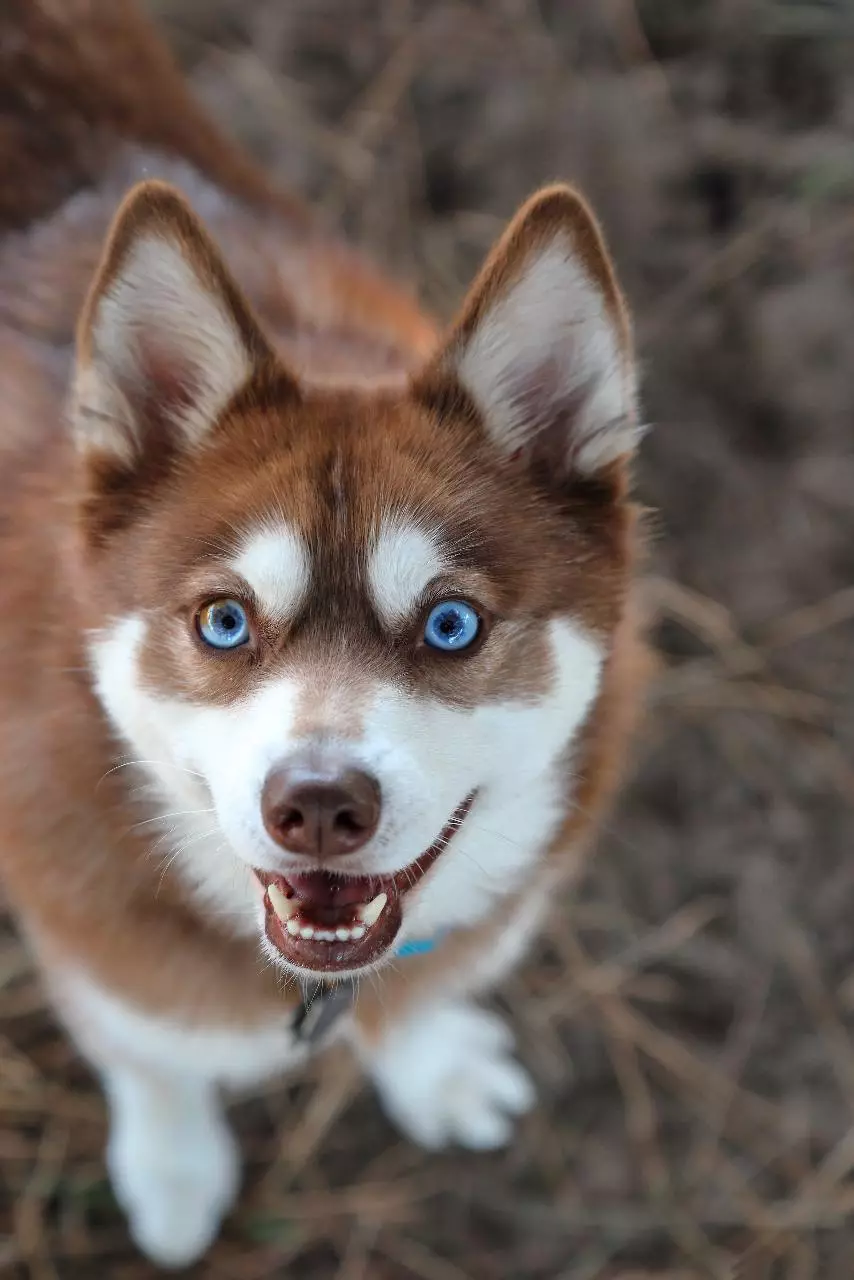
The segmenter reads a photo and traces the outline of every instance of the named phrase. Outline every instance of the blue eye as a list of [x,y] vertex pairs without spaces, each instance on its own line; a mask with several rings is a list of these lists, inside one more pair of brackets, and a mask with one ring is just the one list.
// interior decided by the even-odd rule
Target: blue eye
[[202,608],[198,616],[198,629],[203,640],[212,647],[219,649],[231,649],[243,645],[249,638],[249,625],[245,610],[238,602],[230,599],[219,599]]
[[458,651],[469,647],[477,637],[480,630],[480,619],[475,609],[464,601],[451,600],[439,603],[431,611],[427,619],[424,632],[424,638],[427,644],[435,648],[446,651]]

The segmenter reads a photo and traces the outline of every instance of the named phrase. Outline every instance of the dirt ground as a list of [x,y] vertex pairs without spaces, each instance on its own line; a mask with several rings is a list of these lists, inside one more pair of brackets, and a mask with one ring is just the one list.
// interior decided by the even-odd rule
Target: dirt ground
[[[657,1280],[736,1276],[744,1280],[851,1280],[854,1264],[854,822],[851,811],[854,728],[854,220],[854,16],[845,0],[149,0],[206,103],[269,167],[448,315],[502,222],[539,182],[561,176],[579,183],[601,213],[635,312],[650,430],[639,472],[639,492],[652,511],[649,594],[661,663],[631,782],[581,886],[559,909],[539,950],[502,993],[543,1100],[507,1154],[425,1156],[399,1140],[345,1062],[329,1060],[318,1072],[236,1106],[250,1172],[246,1195],[211,1256],[192,1274],[216,1280],[253,1280],[285,1274],[320,1280]],[[44,1280],[140,1280],[154,1273],[131,1250],[100,1165],[104,1112],[94,1084],[50,1023],[21,949],[8,931],[0,937],[0,1231],[0,1274]]]

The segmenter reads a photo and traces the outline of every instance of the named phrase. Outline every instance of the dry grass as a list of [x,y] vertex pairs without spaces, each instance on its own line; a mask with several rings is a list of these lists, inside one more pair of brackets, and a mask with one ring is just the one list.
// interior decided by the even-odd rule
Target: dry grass
[[[639,477],[643,496],[657,512],[649,584],[662,663],[632,783],[575,899],[558,912],[540,949],[503,994],[544,1101],[504,1156],[424,1156],[396,1138],[346,1062],[328,1061],[313,1075],[236,1106],[250,1173],[242,1205],[198,1275],[217,1280],[258,1280],[287,1272],[327,1280],[696,1280],[849,1280],[854,1252],[854,1002],[851,642],[854,635],[854,456],[851,445],[854,351],[850,130],[854,90],[839,40],[850,20],[841,2],[690,0],[469,0],[158,0],[153,4],[207,103],[283,179],[308,192],[325,215],[421,286],[429,304],[448,314],[506,214],[538,182],[562,174],[582,184],[601,211],[635,307],[652,431]],[[51,1023],[23,953],[9,931],[0,947],[0,1164],[4,1188],[0,1273],[40,1280],[144,1277],[102,1178],[103,1107],[93,1083]]]

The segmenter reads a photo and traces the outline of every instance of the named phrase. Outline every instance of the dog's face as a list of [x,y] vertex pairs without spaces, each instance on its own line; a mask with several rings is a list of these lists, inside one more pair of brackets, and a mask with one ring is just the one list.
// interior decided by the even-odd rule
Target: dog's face
[[522,211],[486,265],[454,330],[424,370],[396,390],[345,392],[303,387],[279,363],[200,226],[175,194],[151,183],[131,195],[119,217],[81,322],[73,417],[81,458],[80,524],[85,588],[102,624],[89,639],[97,689],[107,714],[159,788],[172,858],[206,908],[242,931],[259,930],[266,950],[292,971],[353,974],[383,962],[401,946],[483,918],[499,900],[519,895],[572,803],[573,749],[595,703],[626,589],[629,522],[623,466],[636,434],[632,367],[624,313],[600,238],[584,205],[566,189],[545,192]]

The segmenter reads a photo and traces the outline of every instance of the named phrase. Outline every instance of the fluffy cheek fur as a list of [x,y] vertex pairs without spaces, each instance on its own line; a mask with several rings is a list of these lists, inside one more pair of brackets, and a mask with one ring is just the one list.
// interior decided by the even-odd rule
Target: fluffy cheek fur
[[[567,750],[596,697],[603,657],[600,647],[567,618],[548,623],[554,674],[551,689],[538,701],[494,701],[466,710],[405,694],[390,685],[376,686],[363,709],[358,736],[342,738],[335,744],[353,763],[378,777],[383,797],[382,821],[374,841],[353,861],[352,871],[362,874],[393,872],[410,864],[435,840],[453,811],[469,792],[478,789],[477,804],[445,853],[407,901],[403,935],[428,935],[443,927],[473,923],[485,916],[498,898],[518,890],[570,804],[565,769]],[[201,903],[247,934],[258,925],[260,905],[251,867],[287,872],[287,856],[267,837],[261,818],[260,795],[268,771],[304,743],[295,736],[300,687],[297,678],[278,678],[230,708],[199,706],[161,697],[139,684],[138,655],[145,633],[144,620],[132,616],[94,639],[92,649],[98,692],[110,718],[157,787],[176,862]],[[335,743],[336,725],[331,716],[323,737]]]

